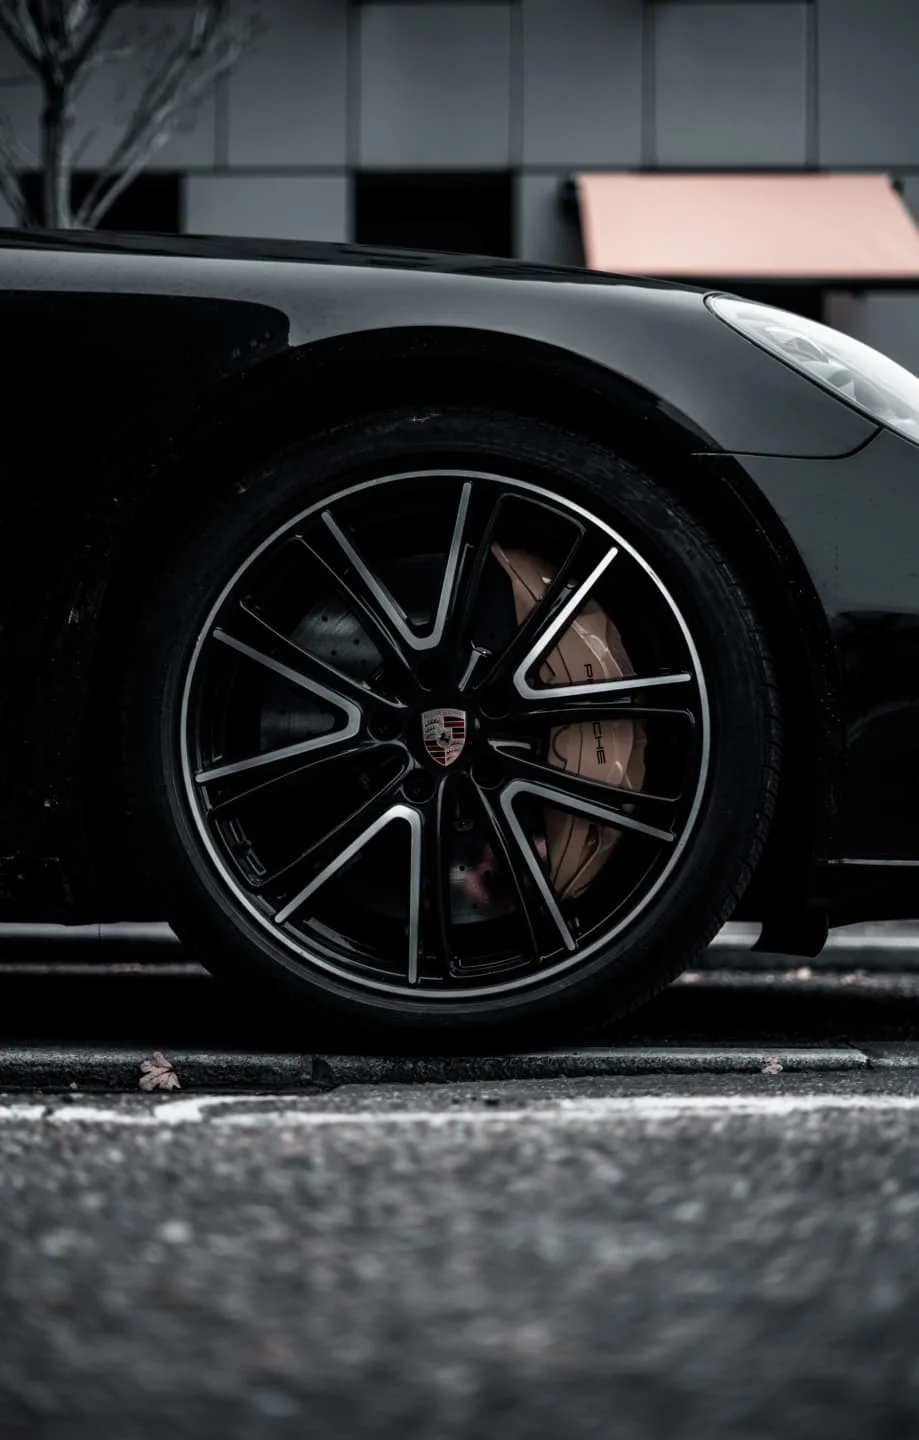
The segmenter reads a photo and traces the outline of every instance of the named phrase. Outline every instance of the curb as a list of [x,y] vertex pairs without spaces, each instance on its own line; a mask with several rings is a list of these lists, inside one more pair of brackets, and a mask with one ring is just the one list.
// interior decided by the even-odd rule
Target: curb
[[866,1055],[869,1069],[911,1069],[919,1067],[919,1043],[909,1042],[869,1042],[864,1044],[863,1050]]
[[317,1058],[318,1064],[328,1067],[337,1084],[432,1084],[667,1074],[678,1075],[701,1073],[761,1073],[768,1064],[795,1071],[830,1071],[868,1068],[868,1057],[855,1047],[733,1046],[712,1047],[602,1047],[562,1051],[548,1051],[496,1057],[382,1057],[333,1056]]
[[919,946],[901,947],[851,947],[826,949],[818,957],[800,957],[745,950],[725,945],[708,949],[694,964],[693,969],[701,973],[716,971],[756,974],[767,972],[778,973],[808,969],[815,975],[836,975],[854,971],[915,974],[919,971]]
[[[821,1047],[727,1045],[716,1047],[613,1047],[535,1052],[500,1056],[442,1057],[274,1054],[254,1052],[170,1051],[167,1057],[183,1091],[302,1092],[333,1089],[341,1085],[443,1084],[646,1075],[663,1075],[848,1071],[875,1068],[919,1068],[919,1042]],[[142,1048],[20,1047],[0,1051],[0,1090],[62,1093],[96,1091],[139,1093],[141,1064],[152,1056]]]
[[792,970],[808,968],[815,972],[836,972],[857,970],[909,972],[919,968],[919,922],[864,922],[832,930],[821,953],[811,958],[756,951],[752,948],[759,937],[760,925],[730,922],[717,934],[694,968],[701,970],[726,969],[751,972]]
[[848,937],[835,939],[831,936],[822,952],[817,957],[801,957],[754,951],[727,940],[715,940],[695,963],[693,968],[701,972],[720,970],[752,973],[794,971],[808,968],[815,974],[836,974],[857,971],[911,973],[919,972],[919,937],[892,937],[880,941]]
[[[0,1050],[0,1091],[48,1091],[57,1093],[71,1091],[140,1092],[141,1064],[151,1059],[151,1051],[141,1048],[37,1046],[8,1046]],[[244,1052],[170,1051],[167,1059],[179,1078],[179,1088],[186,1090],[296,1091],[330,1087],[338,1081],[320,1079],[323,1067],[313,1056]]]

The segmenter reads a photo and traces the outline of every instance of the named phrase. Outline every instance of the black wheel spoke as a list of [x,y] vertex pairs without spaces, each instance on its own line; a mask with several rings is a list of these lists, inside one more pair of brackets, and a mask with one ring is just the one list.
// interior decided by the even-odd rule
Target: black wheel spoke
[[416,806],[418,817],[418,839],[412,856],[413,866],[410,882],[409,907],[417,911],[417,918],[410,930],[410,942],[414,939],[409,959],[409,984],[417,983],[421,977],[423,965],[433,959],[438,973],[442,978],[449,973],[451,959],[448,864],[443,841],[444,815],[449,779],[444,776],[438,783],[430,800]]
[[379,747],[370,739],[352,739],[341,732],[335,732],[274,750],[262,752],[240,760],[221,763],[199,770],[194,777],[197,785],[205,785],[223,781],[220,800],[211,806],[208,813],[212,821],[224,818],[228,812],[256,796],[263,797],[289,786],[294,782],[304,782],[314,779],[319,771],[369,759],[379,754]]
[[[672,844],[677,837],[660,812],[674,807],[679,797],[669,798],[606,783],[553,768],[506,751],[499,751],[512,795],[526,793],[555,805],[561,809],[585,815],[617,828],[634,831],[665,844]],[[626,805],[649,815],[657,814],[657,824],[651,819],[641,819],[624,811]]]
[[658,821],[658,829],[666,817],[663,812],[673,809],[680,801],[681,795],[662,795],[644,790],[593,779],[563,770],[531,757],[515,748],[504,748],[501,742],[495,742],[494,749],[504,775],[509,780],[520,780],[554,788],[574,800],[602,807],[607,806],[612,814],[625,805],[637,812],[644,812],[649,826]]
[[260,879],[257,889],[263,892],[281,885],[289,895],[274,915],[275,924],[283,924],[303,907],[313,894],[345,869],[388,824],[409,818],[402,812],[407,808],[397,803],[396,792],[402,780],[401,774],[392,778],[361,806],[351,812],[289,862]]
[[[300,534],[296,541],[320,568],[343,597],[380,652],[410,693],[417,689],[410,656],[386,605],[381,604],[379,596],[381,585],[363,563],[355,563],[353,547],[343,548],[338,537],[343,534],[334,522],[327,521],[321,526],[315,526],[309,537]],[[388,606],[396,609],[396,602],[388,595]],[[406,618],[399,607],[399,614]]]
[[363,592],[368,610],[373,607],[384,625],[412,652],[428,652],[436,650],[441,645],[455,591],[466,529],[472,485],[468,480],[462,487],[457,504],[450,543],[447,553],[432,625],[426,633],[420,634],[414,629],[406,612],[361,555],[356,546],[329,510],[322,512],[321,520],[347,563],[350,583]]
[[533,964],[538,965],[543,956],[557,951],[560,947],[569,952],[575,951],[576,941],[563,915],[544,869],[512,809],[503,804],[503,794],[500,799],[476,785],[477,798],[503,867],[515,892],[518,916],[526,931],[530,958]]
[[233,615],[211,632],[213,640],[315,696],[329,705],[345,712],[355,734],[359,728],[364,708],[374,707],[396,712],[403,708],[400,701],[380,693],[307,652],[244,602],[240,602]]
[[535,687],[520,676],[517,687],[530,706],[545,713],[556,707],[564,706],[566,700],[586,701],[589,696],[596,706],[602,705],[605,698],[622,701],[631,695],[651,689],[657,689],[689,685],[694,678],[689,670],[676,670],[668,673],[646,676],[634,676],[606,681],[591,680],[585,683]]
[[[576,537],[552,577],[542,597],[518,627],[504,649],[485,666],[480,666],[475,685],[475,692],[483,697],[509,692],[521,665],[528,670],[550,649],[556,636],[562,632],[618,553],[616,547],[608,543],[597,545],[597,537],[580,527]],[[577,576],[586,567],[590,568],[586,579],[578,581]]]
[[[697,724],[693,711],[683,706],[668,707],[630,704],[627,691],[624,700],[621,692],[603,692],[602,688],[591,686],[589,690],[600,689],[597,695],[581,693],[583,687],[578,687],[579,693],[570,696],[565,686],[546,687],[543,699],[512,706],[506,714],[502,713],[496,728],[517,730],[549,725],[557,726],[594,721],[600,719],[656,722],[660,721],[681,723],[690,729]],[[684,684],[681,671],[673,677],[660,677],[676,686]]]
[[[480,505],[474,515],[467,509],[459,559],[445,607],[446,617],[440,648],[446,662],[445,668],[461,692],[465,691],[478,662],[486,652],[475,652],[468,637],[486,566],[490,557],[491,548],[506,496],[501,495],[485,507]],[[471,539],[474,518],[477,529],[477,539]]]

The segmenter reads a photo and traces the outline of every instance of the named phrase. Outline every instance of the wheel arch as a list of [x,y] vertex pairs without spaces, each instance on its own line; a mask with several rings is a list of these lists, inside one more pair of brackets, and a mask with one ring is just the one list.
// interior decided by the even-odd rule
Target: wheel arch
[[[104,737],[114,709],[113,678],[124,633],[151,575],[151,559],[168,540],[178,506],[187,511],[193,485],[192,511],[206,508],[208,497],[265,458],[267,436],[272,451],[303,437],[305,431],[355,419],[361,413],[411,405],[469,404],[555,422],[608,446],[667,486],[702,522],[735,566],[764,622],[776,662],[785,713],[786,747],[779,801],[771,837],[739,915],[758,920],[777,906],[791,918],[807,907],[816,855],[827,853],[835,812],[836,775],[841,743],[832,646],[825,614],[791,537],[738,457],[713,454],[691,418],[675,413],[630,380],[558,347],[519,336],[466,329],[404,327],[318,341],[225,382],[196,406],[193,421],[171,433],[118,534],[100,602],[97,651],[90,684],[90,735]],[[99,854],[100,869],[130,894],[131,879],[121,874],[119,827],[114,794],[111,811],[90,841]],[[106,795],[107,746],[94,744],[87,769]]]

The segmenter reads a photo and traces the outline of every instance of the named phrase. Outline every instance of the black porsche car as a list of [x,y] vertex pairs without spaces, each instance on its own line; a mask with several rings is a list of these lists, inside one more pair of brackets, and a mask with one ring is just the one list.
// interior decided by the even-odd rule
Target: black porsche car
[[0,303],[5,360],[0,455],[3,563],[0,920],[28,921],[167,920],[206,966],[260,987],[281,984],[305,1015],[344,1018],[360,1030],[553,1037],[610,1023],[685,968],[729,917],[763,922],[762,948],[814,955],[834,923],[919,915],[919,379],[876,352],[816,323],[744,299],[666,283],[473,258],[282,242],[5,231],[0,234]]

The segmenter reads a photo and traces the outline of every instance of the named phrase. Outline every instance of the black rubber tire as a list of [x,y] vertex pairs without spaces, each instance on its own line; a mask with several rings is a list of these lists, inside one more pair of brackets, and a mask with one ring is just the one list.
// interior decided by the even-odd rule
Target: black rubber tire
[[[664,487],[584,437],[529,418],[446,407],[357,418],[288,449],[250,475],[234,476],[191,517],[168,562],[142,598],[130,672],[125,677],[122,782],[137,858],[180,938],[212,971],[269,989],[277,981],[294,990],[305,1014],[324,1016],[389,1041],[410,1038],[495,1046],[559,1039],[607,1026],[653,995],[692,962],[730,915],[748,882],[769,830],[779,778],[781,745],[780,700],[763,630],[731,565],[698,523]],[[549,489],[586,504],[648,557],[675,596],[698,646],[708,685],[712,727],[711,763],[704,802],[687,848],[662,892],[602,956],[525,991],[450,1006],[401,1001],[346,987],[331,975],[297,970],[291,954],[246,914],[204,856],[180,782],[177,717],[183,679],[196,636],[218,592],[258,543],[320,493],[370,462],[383,473],[435,465],[540,475]]]

